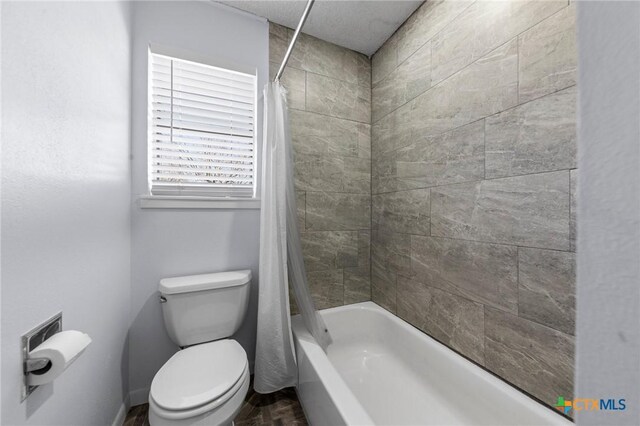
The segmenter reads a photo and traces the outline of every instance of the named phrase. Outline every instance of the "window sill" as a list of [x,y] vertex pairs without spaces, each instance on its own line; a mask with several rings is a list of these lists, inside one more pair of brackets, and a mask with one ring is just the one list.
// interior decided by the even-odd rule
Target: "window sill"
[[147,195],[139,197],[139,205],[141,209],[260,209],[260,200],[255,198],[251,199],[233,198],[218,198],[196,197],[182,196],[178,197],[172,196],[152,196]]

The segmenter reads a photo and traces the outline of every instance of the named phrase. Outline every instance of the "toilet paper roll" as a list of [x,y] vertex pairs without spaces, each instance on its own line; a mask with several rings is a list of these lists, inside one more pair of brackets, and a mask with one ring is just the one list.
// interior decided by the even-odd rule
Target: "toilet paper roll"
[[79,331],[69,330],[57,333],[42,343],[29,353],[28,358],[45,358],[51,360],[51,366],[42,373],[33,372],[29,374],[27,380],[29,385],[35,386],[49,383],[59,376],[64,370],[80,356],[92,340],[88,335]]

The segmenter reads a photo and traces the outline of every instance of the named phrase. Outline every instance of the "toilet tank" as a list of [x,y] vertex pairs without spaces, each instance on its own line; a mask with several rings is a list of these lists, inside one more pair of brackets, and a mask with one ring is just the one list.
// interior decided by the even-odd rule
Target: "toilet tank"
[[166,328],[171,339],[178,345],[183,347],[230,337],[239,329],[245,316],[248,304],[251,275],[251,270],[243,270],[161,279],[159,287],[163,315]]

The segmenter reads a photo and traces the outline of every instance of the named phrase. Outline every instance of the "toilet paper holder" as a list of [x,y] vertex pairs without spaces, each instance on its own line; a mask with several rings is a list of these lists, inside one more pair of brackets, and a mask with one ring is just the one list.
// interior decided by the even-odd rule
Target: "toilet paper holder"
[[21,392],[21,401],[25,400],[38,386],[33,386],[28,384],[28,374],[35,372],[45,373],[51,366],[51,360],[44,358],[29,358],[29,353],[34,349],[52,336],[62,331],[62,311],[53,316],[23,335],[21,339],[22,345],[21,349],[23,365],[23,380]]

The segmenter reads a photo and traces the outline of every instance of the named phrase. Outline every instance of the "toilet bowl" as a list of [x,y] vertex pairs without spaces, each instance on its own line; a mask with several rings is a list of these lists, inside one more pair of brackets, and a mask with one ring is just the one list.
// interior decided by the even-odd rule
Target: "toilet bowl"
[[249,284],[251,277],[250,270],[165,279],[160,282],[160,290],[163,314],[169,335],[174,342],[184,348],[172,356],[154,376],[149,395],[149,421],[152,426],[231,425],[241,408],[248,390],[250,379],[249,365],[246,353],[238,342],[227,338],[238,330],[247,309]]
[[232,340],[222,340],[188,348],[178,352],[167,362],[155,376],[151,386],[149,402],[150,406],[150,424],[155,425],[224,425],[231,424],[241,407],[248,389],[250,377],[246,353],[238,343]]

